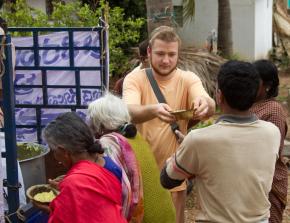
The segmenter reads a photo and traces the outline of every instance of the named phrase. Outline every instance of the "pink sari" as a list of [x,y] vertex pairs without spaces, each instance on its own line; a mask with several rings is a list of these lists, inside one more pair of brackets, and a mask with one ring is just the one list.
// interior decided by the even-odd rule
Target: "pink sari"
[[101,137],[100,141],[102,145],[105,149],[105,154],[109,156],[115,163],[121,167],[122,171],[122,211],[127,220],[136,223],[142,222],[144,212],[143,199],[143,188],[140,168],[137,161],[133,150],[125,137],[117,133],[111,133],[105,135]]

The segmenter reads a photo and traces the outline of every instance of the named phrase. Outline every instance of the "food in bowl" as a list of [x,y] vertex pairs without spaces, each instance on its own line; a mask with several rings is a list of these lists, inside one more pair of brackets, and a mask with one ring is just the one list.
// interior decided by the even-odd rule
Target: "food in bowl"
[[40,185],[35,185],[28,188],[26,192],[27,197],[31,200],[34,201],[47,204],[51,202],[59,193],[59,191],[55,189],[48,184],[38,184]]
[[50,192],[42,192],[38,193],[35,195],[34,195],[33,199],[38,202],[45,203],[49,203],[57,196],[53,193],[52,189]]
[[18,142],[17,145],[17,156],[19,161],[25,160],[39,155],[42,153],[42,149],[40,144],[27,142]]

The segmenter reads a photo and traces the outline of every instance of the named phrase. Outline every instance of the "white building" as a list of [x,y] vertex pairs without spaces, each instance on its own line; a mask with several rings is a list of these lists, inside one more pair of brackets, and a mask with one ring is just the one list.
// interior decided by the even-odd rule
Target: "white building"
[[[268,53],[272,47],[272,10],[273,0],[230,0],[231,8],[232,23],[233,45],[234,53],[238,55],[242,59],[252,60],[264,58],[267,58]],[[185,46],[192,46],[203,47],[205,43],[210,31],[214,29],[217,30],[218,22],[218,0],[196,0],[195,18],[190,22],[184,23],[182,27],[178,28],[178,31],[182,39]],[[173,0],[173,5],[180,5],[183,0]]]

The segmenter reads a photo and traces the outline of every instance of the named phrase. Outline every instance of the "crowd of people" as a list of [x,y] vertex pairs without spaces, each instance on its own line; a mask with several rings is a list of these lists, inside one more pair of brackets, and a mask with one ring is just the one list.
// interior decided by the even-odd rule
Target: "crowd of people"
[[[286,118],[282,106],[274,99],[278,94],[279,81],[277,68],[269,60],[260,60],[253,63],[230,60],[222,65],[217,75],[216,100],[209,96],[197,75],[189,71],[182,70],[177,67],[181,41],[173,28],[162,25],[153,31],[148,41],[144,43],[146,51],[142,53],[142,63],[125,77],[116,88],[121,97],[107,92],[100,98],[88,104],[87,119],[83,120],[74,112],[64,113],[48,124],[43,131],[43,138],[52,151],[56,160],[69,169],[63,179],[58,182],[49,182],[61,192],[49,205],[34,203],[38,207],[49,214],[49,223],[70,222],[91,222],[106,223],[110,222],[163,223],[185,223],[184,216],[187,182],[193,178],[197,196],[195,222],[236,223],[275,223],[282,222],[282,216],[286,205],[288,169],[282,158],[283,143],[287,132]],[[220,108],[221,114],[214,124],[205,128],[187,131],[188,121],[203,121],[215,114],[216,105]],[[191,111],[192,116],[188,118],[175,116],[172,112],[179,110]],[[150,73],[156,84],[154,87],[149,77]],[[159,101],[160,94],[165,98],[164,102]]]

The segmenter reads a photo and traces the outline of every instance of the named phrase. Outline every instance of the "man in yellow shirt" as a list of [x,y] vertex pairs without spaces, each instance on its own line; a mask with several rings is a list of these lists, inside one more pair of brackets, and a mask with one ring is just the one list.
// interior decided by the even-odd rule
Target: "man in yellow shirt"
[[[176,150],[178,146],[177,139],[171,129],[170,123],[177,121],[180,131],[186,135],[188,120],[176,120],[170,111],[186,109],[186,110],[193,109],[194,111],[192,118],[198,120],[202,120],[207,118],[213,114],[215,110],[215,102],[209,96],[203,87],[201,82],[197,75],[188,71],[183,71],[177,68],[177,64],[181,41],[172,27],[162,26],[155,29],[152,33],[147,52],[153,75],[167,103],[159,103],[144,70],[140,70],[134,71],[127,75],[124,81],[123,88],[123,99],[127,104],[132,118],[132,122],[136,123],[138,129],[143,137],[147,140],[150,145],[160,169],[162,168],[165,162]],[[179,187],[172,190],[172,196],[176,211],[177,223],[184,223],[184,209],[186,193],[186,185],[184,184]]]

